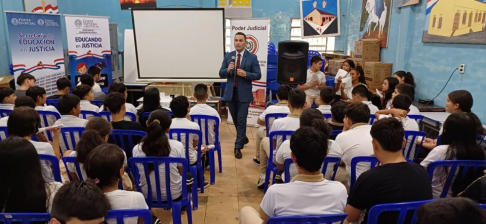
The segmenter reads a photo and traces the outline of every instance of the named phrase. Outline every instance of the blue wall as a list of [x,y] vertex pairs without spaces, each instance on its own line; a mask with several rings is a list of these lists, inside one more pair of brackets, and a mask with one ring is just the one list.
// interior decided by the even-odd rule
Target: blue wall
[[[453,70],[462,63],[466,63],[466,71],[463,75],[457,71],[443,92],[435,101],[436,104],[444,106],[449,92],[460,89],[465,89],[471,92],[475,100],[473,110],[485,124],[486,122],[486,106],[484,98],[486,94],[486,88],[480,84],[486,84],[486,45],[450,44],[444,44],[422,43],[422,35],[425,25],[425,17],[426,1],[422,0],[420,4],[399,9],[393,8],[388,43],[388,47],[381,50],[381,60],[393,63],[393,71],[405,70],[413,73],[417,84],[416,93],[416,99],[421,98],[431,99],[437,95],[443,87]],[[336,39],[336,50],[343,50],[348,53],[354,49],[354,41],[358,40],[358,36],[361,12],[361,1],[353,0],[341,0],[341,22],[342,36]]]

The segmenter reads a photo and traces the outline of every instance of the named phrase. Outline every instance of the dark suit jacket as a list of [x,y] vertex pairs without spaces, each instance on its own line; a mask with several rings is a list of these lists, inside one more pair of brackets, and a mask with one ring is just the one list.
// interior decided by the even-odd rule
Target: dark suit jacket
[[234,72],[230,72],[228,73],[227,69],[232,60],[232,56],[235,56],[235,60],[237,60],[236,51],[231,52],[226,54],[223,61],[219,74],[220,78],[227,78],[227,83],[226,88],[224,94],[224,98],[229,101],[232,101],[235,78],[238,78],[238,102],[249,102],[253,101],[252,86],[252,80],[259,80],[261,77],[261,73],[260,66],[258,61],[257,56],[245,50],[243,57],[241,60],[240,69],[246,70],[246,77],[244,78],[236,75],[236,61],[235,64],[235,68]]

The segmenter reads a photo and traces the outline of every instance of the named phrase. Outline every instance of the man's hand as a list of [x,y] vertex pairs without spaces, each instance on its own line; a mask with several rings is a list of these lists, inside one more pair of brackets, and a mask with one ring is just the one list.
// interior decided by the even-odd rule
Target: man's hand
[[345,82],[344,84],[343,82],[340,87],[341,90],[344,90],[346,86]]
[[340,82],[342,81],[342,76],[338,77],[337,81]]
[[311,87],[315,87],[319,85],[318,81],[314,81],[310,83]]
[[227,69],[228,73],[232,71],[230,70],[233,70],[235,66],[234,63],[235,62],[231,62],[228,67]]
[[246,77],[246,71],[242,70],[243,69],[238,69],[237,71],[237,75],[242,77]]
[[400,109],[391,109],[391,111],[394,117],[399,117],[403,118],[407,117],[408,112],[404,110]]

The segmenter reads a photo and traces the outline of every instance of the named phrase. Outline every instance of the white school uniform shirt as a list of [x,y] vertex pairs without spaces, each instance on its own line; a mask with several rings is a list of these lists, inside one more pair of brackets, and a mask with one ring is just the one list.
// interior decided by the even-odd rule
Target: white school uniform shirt
[[0,109],[2,109],[13,110],[14,108],[14,104],[0,104]]
[[92,111],[98,113],[100,110],[100,108],[95,105],[91,104],[91,102],[87,100],[81,100],[80,102],[80,106],[82,111]]
[[[309,84],[314,81],[318,81],[319,84],[326,83],[326,79],[325,74],[321,71],[314,72],[309,68],[307,71],[307,79],[305,84]],[[320,93],[320,91],[318,87],[316,85],[315,87],[305,90],[306,95],[311,96],[318,96]]]
[[[170,186],[171,190],[172,198],[175,199],[181,196],[182,192],[182,187],[186,187],[186,183],[182,183],[182,178],[179,173],[179,171],[176,164],[170,164]],[[185,150],[181,142],[175,140],[169,139],[169,144],[171,149],[170,153],[168,157],[179,158],[185,158]],[[162,200],[167,200],[166,194],[165,173],[165,165],[161,164],[158,168],[159,169],[160,179],[161,194]],[[144,196],[147,196],[148,189],[143,166],[141,164],[137,164],[140,174],[140,183]],[[155,172],[153,171],[149,173],[152,192],[152,196],[155,201],[157,193],[155,179]],[[142,143],[136,145],[133,150],[133,157],[146,157],[146,154],[142,150]]]
[[[296,131],[300,126],[300,115],[294,114],[289,114],[287,117],[281,118],[275,120],[270,128],[269,133],[273,131]],[[273,151],[273,159],[275,162],[275,156],[282,142],[282,138],[281,137],[277,137],[274,153]],[[289,136],[287,136],[287,139],[289,139]],[[272,138],[268,140],[272,141]]]
[[45,187],[46,185],[46,191],[48,200],[47,204],[48,208],[47,212],[51,212],[52,208],[53,201],[55,196],[60,188],[61,188],[63,184],[58,182],[46,182]]
[[[102,90],[98,83],[95,82],[93,87],[92,88],[93,92],[98,92],[96,93],[101,92],[102,92]],[[78,82],[77,86],[81,85],[83,83],[79,82]]]
[[[61,115],[61,118],[54,123],[54,125],[55,125],[63,124],[63,128],[62,126],[61,129],[67,127],[85,127],[88,121],[88,120],[84,119],[71,115]],[[62,152],[64,152],[68,150],[74,150],[74,146],[71,143],[71,137],[69,133],[65,133],[65,135],[68,145],[64,142],[64,138],[60,135],[60,141],[59,143],[62,150]],[[78,142],[82,135],[78,133],[74,133],[75,141]]]
[[[129,103],[125,103],[126,111],[126,112],[130,112],[136,115],[137,115],[138,111],[136,107],[133,104]],[[101,105],[99,109],[99,111],[104,111],[104,105]]]
[[[395,117],[395,118],[401,122],[403,126],[405,131],[419,131],[419,127],[417,123],[414,119],[412,119],[407,116],[408,117],[403,118]],[[380,115],[378,119],[380,120],[382,119],[389,118],[393,117],[391,114],[389,115]]]
[[[74,163],[68,163],[67,166],[67,170],[72,173],[77,173],[76,167]],[[82,177],[85,181],[88,177],[86,171],[84,167],[84,164],[80,163],[79,166],[81,170]],[[77,157],[77,151],[73,151],[67,156],[72,157]],[[124,167],[127,167],[127,159],[125,151],[123,151],[124,157],[125,158],[124,163]]]
[[377,106],[376,108],[375,104],[374,106],[371,101],[360,101],[365,104],[369,107],[370,111],[371,116],[372,115],[376,115],[374,114],[379,110]]
[[386,108],[390,108],[393,100],[391,99],[389,99],[386,104]]
[[[445,160],[447,151],[449,145],[440,145],[431,150],[427,156],[420,164],[422,166],[426,169],[431,162]],[[434,172],[432,180],[432,188],[433,198],[439,198],[442,192],[445,182],[445,178],[447,174],[445,173],[444,169],[439,168],[434,171]],[[449,191],[448,196],[449,198],[451,195],[451,191]]]
[[7,127],[8,121],[9,116],[4,117],[0,118],[0,127]]
[[[49,143],[43,142],[39,142],[30,140],[30,142],[35,146],[36,150],[39,155],[50,155],[55,156],[53,146]],[[52,182],[56,181],[54,179],[53,172],[50,165],[51,164],[46,161],[41,161],[41,168],[43,176],[46,182]]]
[[[282,102],[272,105],[268,107],[260,114],[259,119],[259,120],[264,121],[265,121],[265,119],[266,115],[271,114],[280,113],[284,113],[289,114],[290,112],[290,110],[287,104],[287,101],[282,101]],[[274,119],[269,119],[269,124],[266,124],[266,126],[271,127],[274,121]]]
[[[218,112],[213,108],[206,104],[197,104],[192,107],[190,111],[190,115],[208,115],[217,117],[221,123],[221,119]],[[210,145],[214,144],[215,138],[215,130],[214,126],[216,125],[214,121],[210,120],[209,122],[208,120],[208,133],[209,131],[208,140]],[[205,122],[201,121],[201,128],[203,139],[206,133],[205,132]],[[203,140],[202,144],[206,144]]]
[[332,114],[331,111],[331,105],[320,105],[317,109],[323,114]]
[[411,104],[409,108],[410,110],[408,114],[411,115],[420,115],[420,111],[419,110],[416,106],[412,105]]
[[[373,154],[372,138],[370,134],[371,125],[359,124],[354,126],[349,130],[343,132],[336,137],[336,141],[340,147],[342,152],[339,154],[343,161],[346,165],[346,171],[348,176],[350,177],[351,171],[351,161],[354,157],[361,156],[369,156]],[[357,165],[356,179],[360,174],[368,170],[369,170],[369,164],[361,163]]]
[[[132,209],[150,209],[147,205],[144,197],[142,193],[132,191],[118,190],[113,191],[105,193],[105,195],[108,199],[113,210]],[[138,220],[137,216],[132,218],[124,218],[124,224],[138,224]],[[116,219],[108,219],[106,223],[116,223]]]
[[[349,77],[350,77],[350,73],[349,72],[345,74],[343,74],[345,75],[341,74],[335,77],[336,82],[335,80],[336,84],[337,83],[337,79],[340,77],[344,78],[342,79]],[[337,90],[336,95],[341,96],[340,86],[338,86],[338,92]],[[350,99],[352,99],[351,97]]]
[[[59,114],[58,110],[53,106],[36,106],[35,109],[37,111],[48,111],[55,112]],[[48,116],[47,118],[49,126],[53,126],[56,121],[56,118],[52,116]],[[44,127],[44,125],[43,116],[40,116],[41,120],[41,126]]]
[[[293,216],[318,215],[335,214],[342,214],[343,211],[346,205],[347,197],[347,192],[345,187],[342,183],[323,179],[323,181],[315,182],[308,182],[297,180],[289,183],[272,185],[265,194],[260,205],[261,209],[270,217]],[[295,177],[297,179],[302,176],[306,177],[309,175],[299,175]]]
[[[170,129],[187,129],[200,130],[200,128],[198,124],[189,120],[188,119],[184,117],[185,118],[174,118],[172,119],[172,123],[170,127]],[[197,160],[197,152],[194,148],[193,142],[194,140],[198,140],[198,136],[193,134],[189,136],[189,143],[186,143],[185,140],[185,134],[181,134],[181,142],[184,146],[187,144],[189,144],[189,160],[190,164],[194,164]],[[173,138],[175,140],[177,140],[177,137],[174,133]]]

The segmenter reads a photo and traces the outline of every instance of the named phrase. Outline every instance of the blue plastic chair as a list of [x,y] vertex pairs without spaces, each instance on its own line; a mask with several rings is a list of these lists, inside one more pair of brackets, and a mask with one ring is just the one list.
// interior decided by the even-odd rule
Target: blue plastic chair
[[61,174],[60,170],[59,161],[56,156],[41,154],[39,154],[39,159],[42,161],[48,161],[51,165],[52,170],[54,178],[55,181],[58,182],[63,183],[62,181]]
[[357,156],[359,157],[354,157],[351,161],[351,169],[350,186],[350,190],[352,189],[357,179],[357,165],[360,163],[370,163],[370,169],[376,167],[379,162],[377,158],[374,156]]
[[371,124],[372,126],[376,118],[374,114],[370,114],[370,118],[369,122],[370,126]]
[[99,113],[92,111],[87,111],[81,110],[79,116],[79,118],[85,119],[89,119],[91,117],[100,117]]
[[419,126],[420,128],[421,124],[421,123],[424,117],[423,115],[407,115],[408,117],[415,120]]
[[10,115],[10,113],[14,110],[6,109],[0,109],[0,118],[6,117]]
[[60,150],[62,156],[64,152],[68,150],[75,150],[77,143],[81,137],[82,133],[85,131],[85,127],[62,127],[60,133]]
[[65,166],[69,180],[72,181],[74,180],[72,176],[71,175],[72,170],[69,170],[68,168],[68,164],[74,164],[76,173],[79,180],[82,181],[85,179],[81,171],[80,164],[77,162],[76,157],[69,156],[65,156],[61,158],[62,161]]
[[270,42],[268,42],[268,55],[276,55],[277,53],[276,47],[274,43]]
[[6,224],[19,223],[19,222],[23,224],[29,224],[33,222],[48,222],[52,219],[50,213],[0,213],[0,222]]
[[135,142],[134,140],[138,139],[140,140],[147,135],[144,131],[129,130],[113,129],[110,135],[110,139],[113,143],[117,145],[124,150],[126,155],[128,159],[132,157],[132,151],[135,145],[139,143],[140,142]]
[[[433,176],[435,170],[440,167],[448,168],[448,173],[443,189],[439,198],[443,198],[447,197],[449,191],[452,183],[455,178],[463,179],[470,169],[474,172],[479,170],[478,169],[482,170],[486,168],[486,160],[446,160],[442,161],[438,161],[432,162],[427,166],[427,171],[432,181],[434,174]],[[462,172],[458,172],[460,168],[462,168]],[[455,197],[455,193],[453,193],[452,196]]]
[[267,219],[267,220],[266,224],[324,224],[343,223],[345,219],[348,215],[346,214],[334,214],[332,215],[310,216],[301,216],[279,217],[274,217]]
[[215,166],[216,168],[215,161],[214,152],[216,151],[218,155],[219,169],[219,173],[222,173],[222,163],[221,148],[221,144],[219,140],[219,130],[220,120],[217,116],[201,115],[191,115],[191,121],[198,123],[199,126],[202,133],[203,139],[205,141],[201,142],[206,145],[211,145],[209,139],[210,139],[209,132],[210,131],[209,126],[210,121],[214,122],[214,131],[215,135],[214,144],[214,149],[210,149],[207,154],[209,156],[210,178],[210,184],[213,185],[215,184]]
[[[99,113],[100,117],[107,119],[110,123],[112,120],[111,112],[107,111],[102,111],[100,112]],[[125,116],[125,120],[130,121],[136,121],[136,114],[130,112],[126,112]]]
[[[51,111],[37,111],[40,117],[41,121],[41,127],[46,127],[54,125],[55,121],[56,121],[61,118],[61,115],[59,113]],[[51,142],[52,140],[52,136],[50,131],[47,131],[44,133]]]
[[124,218],[139,218],[139,217],[143,218],[143,223],[146,224],[150,224],[152,215],[149,209],[128,209],[124,210],[110,210],[109,209],[108,214],[105,218],[105,221],[108,221],[110,219],[116,219],[116,223],[119,224],[123,224],[124,222]]
[[104,105],[104,101],[100,100],[94,100],[90,102],[92,103],[90,104],[97,105],[95,106],[100,107]]
[[272,184],[273,183],[275,183],[275,177],[279,170],[273,160],[273,153],[276,148],[277,150],[278,145],[274,145],[274,139],[277,140],[277,137],[281,137],[281,142],[283,142],[292,135],[295,131],[273,131],[269,133],[269,138],[270,146],[269,153],[266,170],[265,175],[264,188],[264,192],[266,192],[268,188],[270,177],[270,173],[273,172]]
[[[331,166],[333,167],[332,174],[332,175],[330,179],[333,180],[335,180],[335,175],[336,177],[337,172],[341,159],[342,158],[330,156],[326,156],[326,157],[323,162],[322,170],[322,174],[325,175],[327,171],[328,165],[331,164],[335,164]],[[290,165],[293,164],[293,160],[290,158],[286,158],[284,161],[284,167],[285,183],[289,183],[291,178],[290,177]]]
[[340,130],[332,130],[330,134],[330,137],[335,139],[337,136],[338,135],[344,131]]
[[[189,163],[189,169],[191,174],[193,175],[194,181],[192,192],[192,198],[193,202],[194,210],[197,210],[198,206],[198,200],[197,187],[199,186],[201,189],[201,193],[205,193],[204,192],[203,170],[201,156],[202,134],[200,130],[184,129],[169,129],[169,138],[174,139],[184,144],[186,158]],[[190,141],[190,135],[197,135],[199,140],[197,147],[197,161],[195,165],[190,165],[189,148],[189,144],[193,144]],[[184,137],[184,141],[182,141],[182,137]]]
[[485,210],[486,210],[486,204],[479,204],[479,206]]
[[[151,208],[157,208],[172,209],[173,224],[182,224],[181,215],[181,208],[184,207],[188,208],[187,213],[188,223],[192,224],[192,212],[190,208],[190,196],[186,189],[186,185],[188,166],[188,160],[184,158],[160,157],[134,157],[129,159],[129,164],[132,168],[137,191],[142,193],[140,175],[140,165],[143,169],[147,191],[146,199],[147,205]],[[171,185],[170,176],[170,164],[176,164],[182,168],[182,175],[181,188],[182,192],[180,200],[175,201],[172,197],[170,185]],[[164,166],[165,170],[164,174],[160,174],[159,169],[155,169],[151,172],[155,172],[155,185],[157,189],[156,195],[152,195],[152,187],[149,172],[149,165],[156,167]],[[165,180],[166,196],[167,200],[163,201],[161,190],[160,182],[161,175]]]
[[317,51],[313,50],[309,50],[308,53],[308,59],[307,68],[310,68],[311,65],[311,61],[312,57],[317,56],[321,57],[322,58],[320,53]]
[[46,104],[52,106],[56,107],[57,108],[59,100],[60,99],[46,99]]
[[332,119],[332,114],[324,113],[326,114],[323,114],[324,119]]
[[402,224],[406,223],[407,213],[409,213],[409,211],[413,211],[413,217],[407,217],[412,219],[408,223],[417,223],[417,219],[416,212],[419,207],[424,204],[435,200],[425,200],[423,201],[419,201],[399,203],[395,203],[381,204],[373,206],[368,213],[368,219],[367,223],[374,224],[378,223],[379,217],[383,212],[397,212],[397,220],[396,224]]
[[269,130],[271,126],[276,119],[283,118],[289,115],[286,113],[272,113],[270,114],[266,114],[265,119],[266,132],[266,136],[269,136]]
[[326,86],[328,86],[334,88],[335,84],[335,78],[331,76],[326,76]]
[[[423,142],[426,137],[426,133],[425,132],[417,131],[405,131],[405,135],[404,135],[406,142],[406,144],[402,151],[405,158],[408,159],[412,160],[416,160],[421,149]],[[416,144],[416,140],[417,141],[420,136],[422,139],[419,145]]]
[[0,127],[0,141],[2,141],[6,139],[7,137],[8,139],[8,133],[7,129],[9,128],[5,127]]

